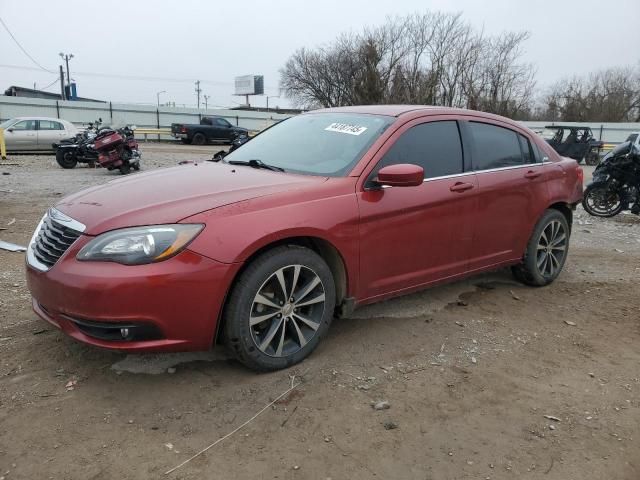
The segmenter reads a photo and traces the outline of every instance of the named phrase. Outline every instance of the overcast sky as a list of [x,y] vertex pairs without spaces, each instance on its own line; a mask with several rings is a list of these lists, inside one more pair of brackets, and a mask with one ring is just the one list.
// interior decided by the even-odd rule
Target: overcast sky
[[[607,67],[638,64],[640,58],[640,0],[538,0],[534,2],[507,0],[325,0],[321,2],[294,0],[195,1],[191,0],[110,2],[31,0],[0,0],[0,16],[27,52],[51,74],[40,69],[18,47],[0,25],[0,92],[12,85],[41,88],[55,81],[60,60],[58,52],[73,53],[71,75],[77,82],[79,95],[98,99],[151,104],[156,102],[156,91],[167,90],[160,96],[161,102],[173,101],[177,104],[196,105],[194,81],[200,79],[204,94],[210,95],[209,105],[228,106],[242,102],[243,98],[232,96],[234,76],[248,74],[263,74],[266,94],[278,96],[278,72],[292,52],[301,47],[315,47],[332,41],[338,34],[382,23],[387,15],[399,15],[430,10],[462,12],[464,19],[488,34],[496,34],[505,30],[526,30],[532,33],[525,45],[525,60],[536,65],[540,89],[559,78]],[[252,105],[265,106],[265,97],[253,97]],[[289,105],[285,99],[272,98],[270,105]],[[59,87],[56,83],[47,90],[59,92]]]

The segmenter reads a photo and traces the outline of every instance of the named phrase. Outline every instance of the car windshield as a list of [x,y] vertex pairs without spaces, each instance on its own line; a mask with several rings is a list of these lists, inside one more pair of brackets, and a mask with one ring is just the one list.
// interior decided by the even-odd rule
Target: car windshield
[[343,176],[350,172],[353,167],[372,144],[393,121],[393,117],[386,116],[340,113],[314,113],[296,116],[275,125],[249,141],[237,150],[225,157],[224,161],[243,162],[258,160],[265,164],[281,168],[288,172],[327,176]]
[[635,141],[638,137],[639,134],[637,133],[633,133],[635,134],[630,134],[626,140],[626,141],[635,142]]
[[9,119],[4,122],[0,123],[0,128],[6,129],[7,128],[16,121],[14,120],[16,119]]

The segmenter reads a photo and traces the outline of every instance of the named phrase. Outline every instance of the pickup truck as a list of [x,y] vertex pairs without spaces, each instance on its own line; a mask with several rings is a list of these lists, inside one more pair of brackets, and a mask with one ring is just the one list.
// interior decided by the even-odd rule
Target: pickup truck
[[234,126],[225,119],[221,117],[213,116],[202,117],[200,124],[185,124],[175,123],[171,124],[171,133],[176,139],[180,139],[184,144],[204,145],[210,142],[223,143],[231,143],[234,138],[241,134],[249,134],[247,129]]

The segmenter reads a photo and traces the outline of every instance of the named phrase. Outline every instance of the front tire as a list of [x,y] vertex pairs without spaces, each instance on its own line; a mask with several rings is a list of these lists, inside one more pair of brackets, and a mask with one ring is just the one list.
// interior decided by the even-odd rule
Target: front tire
[[569,246],[570,231],[566,217],[560,211],[553,209],[548,209],[538,222],[528,243],[522,263],[512,268],[512,272],[517,280],[531,286],[544,286],[553,282],[560,274],[567,258]]
[[56,161],[62,168],[66,169],[70,169],[75,168],[78,162],[75,154],[70,151],[66,150],[56,149]]
[[282,246],[266,252],[255,259],[240,276],[234,286],[223,313],[223,324],[225,343],[237,359],[250,368],[260,371],[270,371],[285,368],[302,361],[315,349],[328,330],[333,317],[335,305],[335,284],[331,271],[324,260],[315,252],[307,248],[296,246]]

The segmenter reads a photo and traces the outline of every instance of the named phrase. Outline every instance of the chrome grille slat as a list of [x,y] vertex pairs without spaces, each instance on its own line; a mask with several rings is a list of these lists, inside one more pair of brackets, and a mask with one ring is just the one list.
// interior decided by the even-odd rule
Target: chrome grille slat
[[[82,232],[73,229],[61,224],[52,218],[48,213],[43,219],[39,230],[34,236],[30,249],[36,260],[42,264],[41,270],[51,268],[68,249],[80,236]],[[72,221],[78,223],[70,219],[68,220]]]

